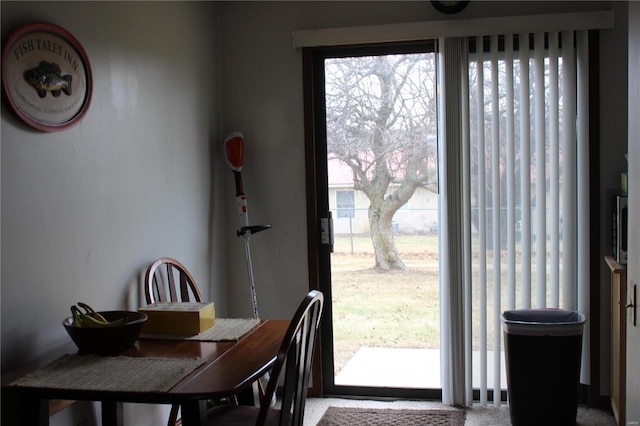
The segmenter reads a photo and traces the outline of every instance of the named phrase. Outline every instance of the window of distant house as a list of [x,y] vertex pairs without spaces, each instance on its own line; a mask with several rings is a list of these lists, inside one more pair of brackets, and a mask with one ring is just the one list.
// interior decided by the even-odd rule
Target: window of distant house
[[355,191],[337,191],[336,194],[337,210],[337,214],[338,218],[343,218],[354,217],[355,213]]

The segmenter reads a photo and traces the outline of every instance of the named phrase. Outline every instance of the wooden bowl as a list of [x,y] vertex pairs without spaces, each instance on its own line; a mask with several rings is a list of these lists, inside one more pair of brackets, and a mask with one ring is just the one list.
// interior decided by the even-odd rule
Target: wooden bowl
[[103,355],[121,352],[133,346],[138,339],[144,323],[148,318],[146,314],[134,311],[101,311],[100,314],[108,321],[113,321],[123,317],[128,319],[125,324],[99,328],[79,327],[72,325],[73,317],[69,317],[62,321],[64,327],[78,348],[80,353],[86,353]]

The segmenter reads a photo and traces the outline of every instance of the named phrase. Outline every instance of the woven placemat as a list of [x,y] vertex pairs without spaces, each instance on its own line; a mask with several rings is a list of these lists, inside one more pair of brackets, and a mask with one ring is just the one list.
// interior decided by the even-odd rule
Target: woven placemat
[[454,409],[450,410],[420,410],[398,409],[357,408],[347,407],[336,407],[330,406],[317,424],[317,426],[387,426],[391,425],[414,426],[464,426],[465,412],[461,410]]
[[191,336],[164,334],[151,334],[145,333],[141,334],[140,338],[151,339],[180,340],[211,341],[232,341],[237,340],[260,323],[260,319],[232,318],[217,318],[214,326],[197,335]]
[[84,390],[142,392],[165,392],[169,390],[190,373],[206,361],[200,358],[165,358],[143,357],[105,357],[94,355],[64,355],[41,369],[27,375],[11,383],[11,386],[17,386],[79,390]]

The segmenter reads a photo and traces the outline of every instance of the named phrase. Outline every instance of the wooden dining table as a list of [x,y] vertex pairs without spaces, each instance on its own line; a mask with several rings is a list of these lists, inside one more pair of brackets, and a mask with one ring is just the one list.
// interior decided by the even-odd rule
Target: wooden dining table
[[[3,423],[9,418],[17,419],[15,425],[40,426],[49,424],[49,400],[77,400],[102,402],[102,425],[123,425],[123,403],[180,404],[182,412],[182,425],[193,426],[206,424],[206,401],[236,395],[245,390],[271,369],[289,324],[289,320],[262,320],[257,326],[236,341],[211,341],[139,339],[133,347],[117,355],[130,357],[167,358],[196,358],[203,363],[181,379],[167,391],[141,391],[133,389],[106,390],[32,386],[15,386],[14,381],[47,365],[64,353],[74,353],[75,346],[71,343],[36,362],[11,371],[2,375]],[[7,422],[7,426],[15,423]]]

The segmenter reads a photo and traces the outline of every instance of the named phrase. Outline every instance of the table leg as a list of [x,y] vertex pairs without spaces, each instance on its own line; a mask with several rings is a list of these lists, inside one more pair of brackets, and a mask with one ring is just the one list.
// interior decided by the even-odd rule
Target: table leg
[[182,404],[182,426],[203,426],[207,424],[207,408],[205,400],[192,400],[194,401],[189,401]]
[[107,401],[101,401],[102,421],[102,426],[121,426],[124,424],[123,419],[123,402]]

